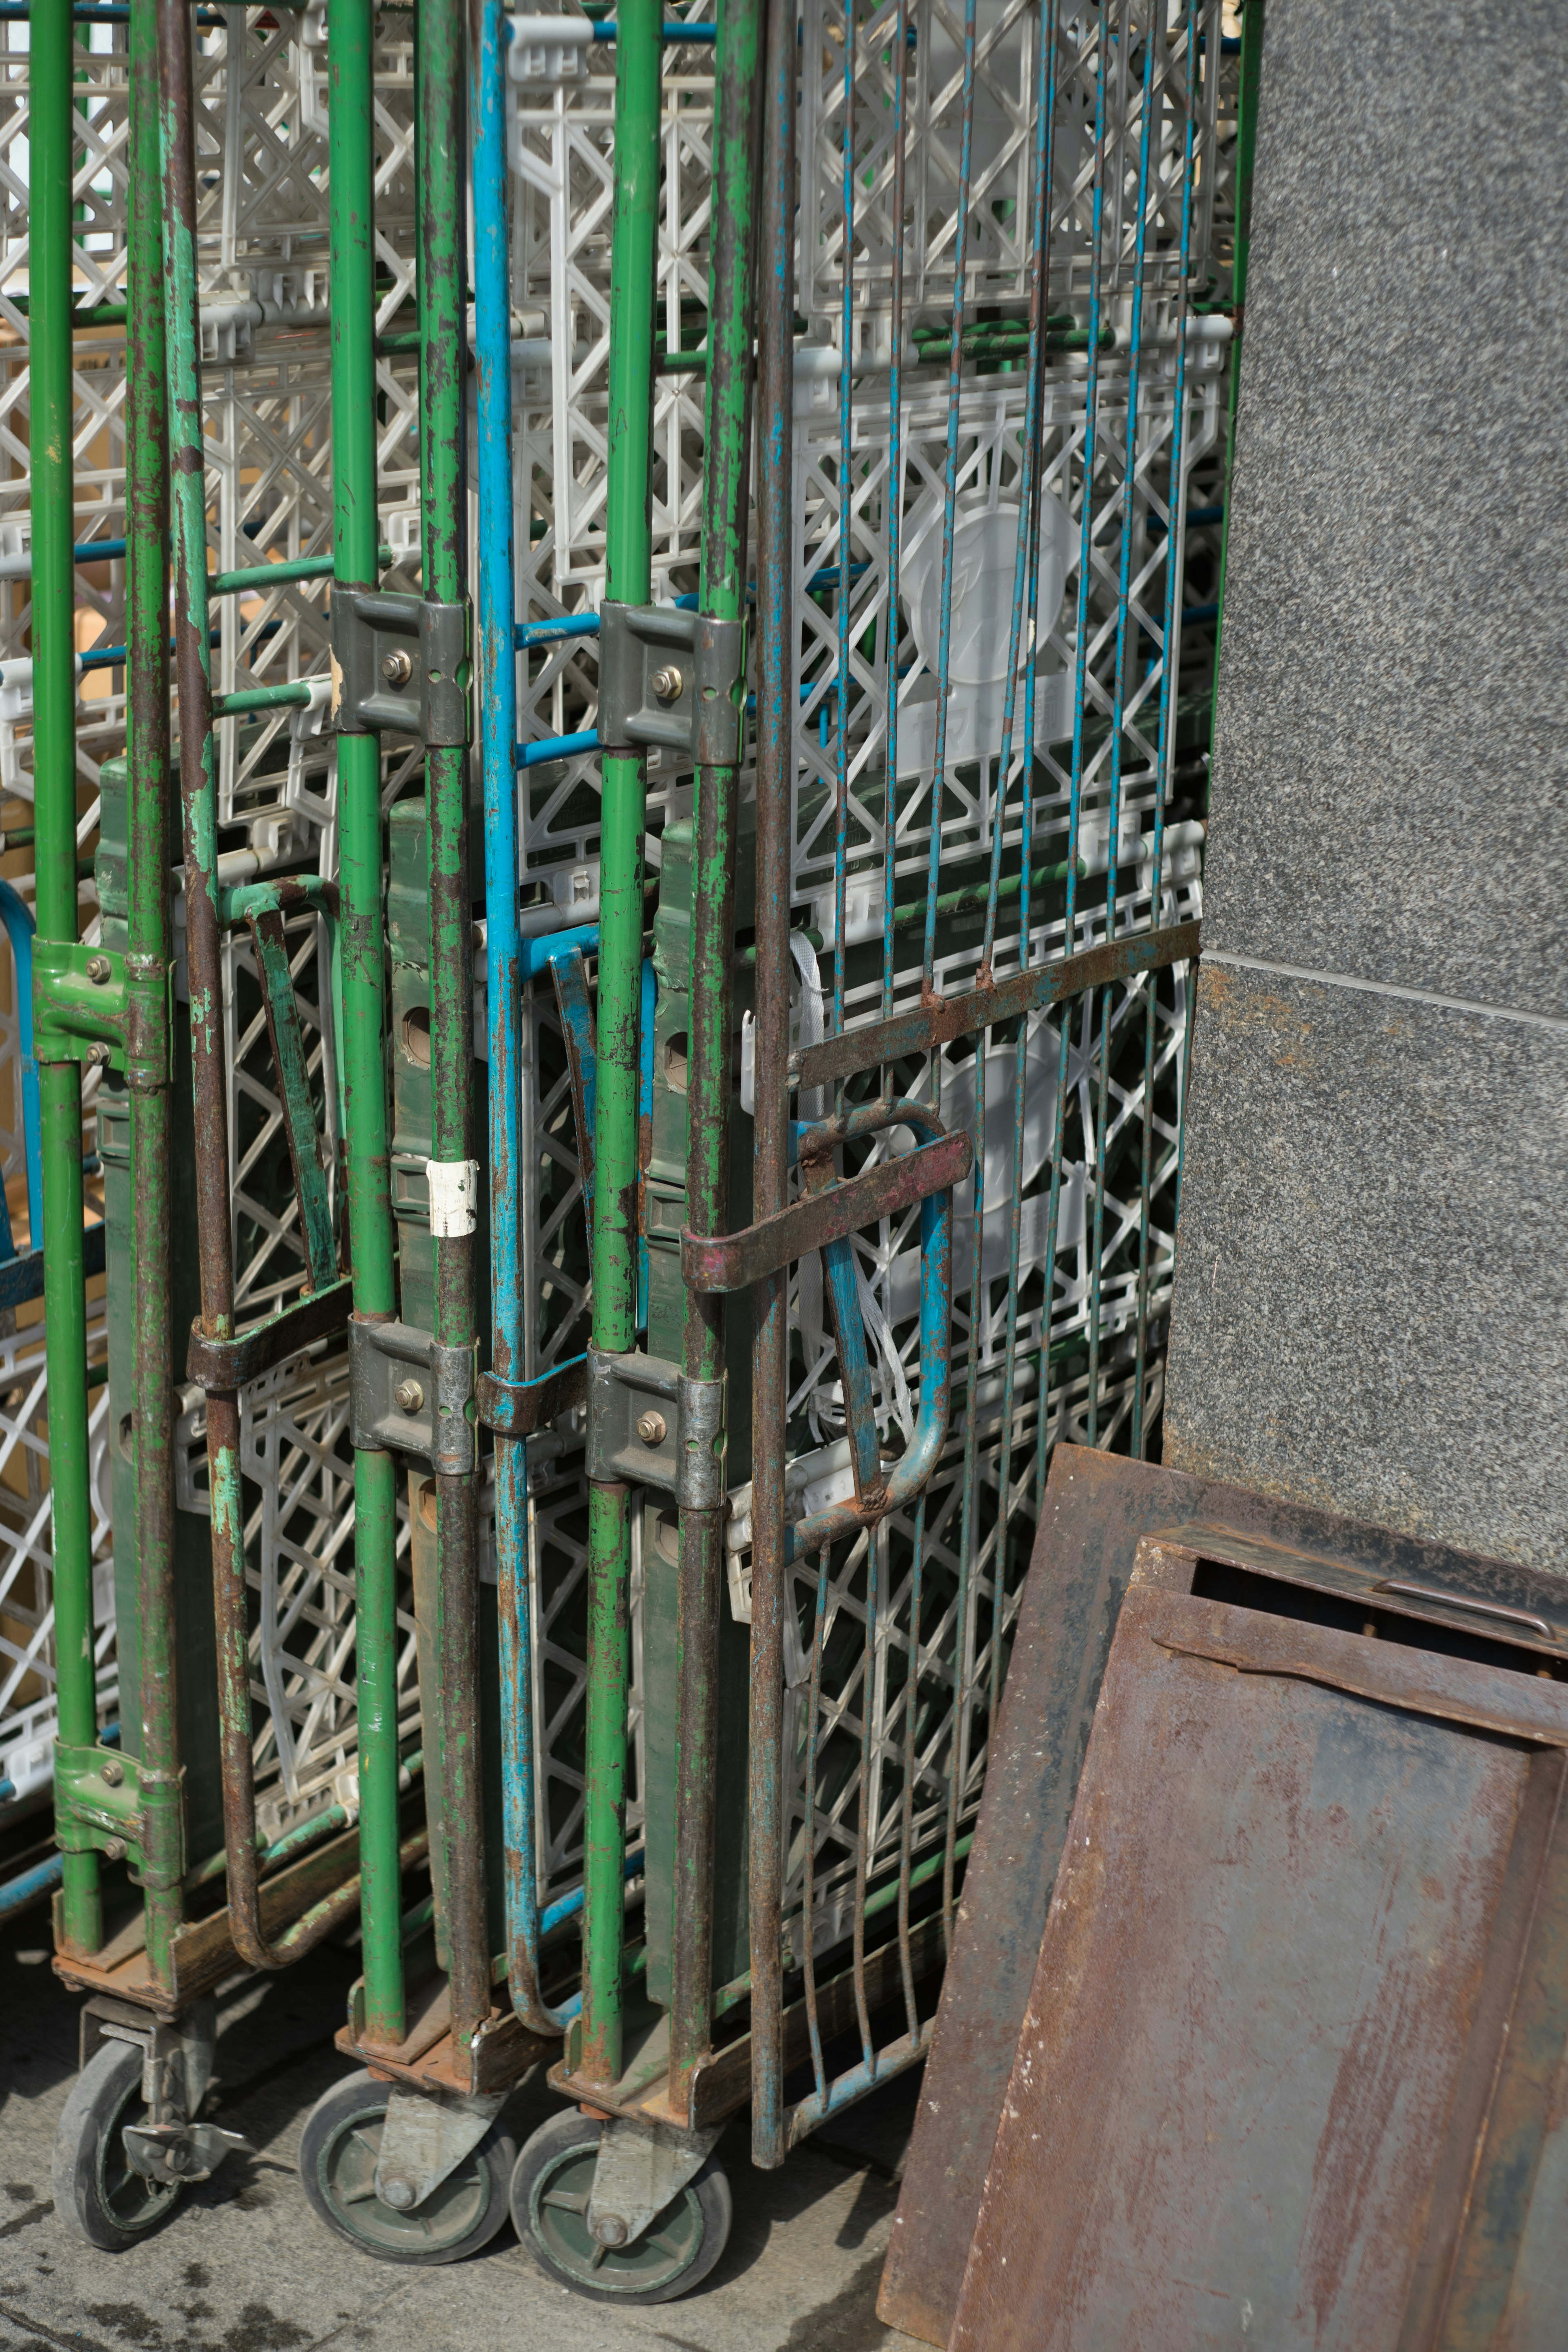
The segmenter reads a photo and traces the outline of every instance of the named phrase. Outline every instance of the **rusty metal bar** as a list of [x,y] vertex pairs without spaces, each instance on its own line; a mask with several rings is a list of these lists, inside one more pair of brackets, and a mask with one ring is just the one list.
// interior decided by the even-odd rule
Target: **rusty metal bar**
[[991,1025],[1063,1003],[1090,988],[1195,958],[1200,950],[1200,924],[1196,919],[1159,929],[1124,936],[950,999],[933,997],[920,1007],[801,1049],[789,1057],[790,1084],[807,1088],[837,1081],[881,1066],[926,1054]]
[[[764,0],[728,0],[718,39],[701,564],[696,653],[700,677],[706,645],[717,649],[735,640],[745,615],[760,114],[760,39]],[[679,1661],[669,2057],[669,2097],[679,2112],[711,2039],[714,1830],[719,1612],[723,1598],[725,1506],[680,1505],[677,1645]],[[687,1181],[691,1232],[704,1238],[722,1236],[728,1201],[736,845],[743,725],[712,730],[700,692],[691,914],[689,1080]],[[688,1281],[683,1364],[688,1380],[717,1384],[725,1372],[724,1310],[710,1291]],[[743,674],[723,682],[737,707],[744,705]]]
[[[793,461],[795,123],[798,72],[795,0],[769,0],[766,25],[758,307],[758,605],[755,1087],[753,1210],[763,1222],[784,1210],[788,1196],[788,1033],[791,810],[794,773]],[[754,2163],[772,2168],[784,2159],[782,1898],[784,1863],[784,1468],[788,1387],[787,1267],[761,1277],[755,1291],[752,1381],[752,1551],[750,1751],[749,1927],[752,1991],[752,2147]]]
[[[465,234],[467,212],[466,26],[462,0],[430,0],[419,12],[416,57],[418,142],[416,252],[420,327],[420,449],[425,596],[447,606],[461,602],[465,588]],[[428,1167],[435,1265],[435,1339],[441,1347],[472,1348],[477,1332],[477,1162],[473,1160],[472,933],[467,748],[449,744],[426,747],[431,998],[432,1151]],[[487,1929],[481,1773],[476,1475],[473,1467],[456,1469],[437,1456],[435,1466],[437,1562],[433,1639],[447,1854],[446,1905],[454,2041],[469,2049],[490,2012],[490,1955]]]
[[822,1248],[885,1216],[895,1214],[963,1181],[973,1163],[972,1139],[957,1133],[873,1167],[820,1194],[806,1195],[739,1234],[701,1237],[689,1231],[682,1234],[682,1270],[689,1286],[701,1295],[744,1290],[809,1253]]

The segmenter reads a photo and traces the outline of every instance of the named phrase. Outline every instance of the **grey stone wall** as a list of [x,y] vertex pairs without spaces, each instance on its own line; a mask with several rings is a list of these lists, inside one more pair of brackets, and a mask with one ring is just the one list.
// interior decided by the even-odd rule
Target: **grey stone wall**
[[1411,5],[1401,0],[1268,0],[1205,900],[1166,1412],[1166,1460],[1488,1553],[1568,1568],[1568,31],[1559,5]]

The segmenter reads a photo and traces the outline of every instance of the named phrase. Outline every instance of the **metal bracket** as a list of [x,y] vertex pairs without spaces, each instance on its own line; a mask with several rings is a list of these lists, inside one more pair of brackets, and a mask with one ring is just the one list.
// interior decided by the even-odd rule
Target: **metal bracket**
[[744,623],[713,620],[689,611],[605,602],[600,608],[598,737],[602,747],[665,748],[686,753],[700,764],[736,764],[740,759],[746,655]]
[[331,598],[332,652],[339,689],[336,727],[341,734],[395,732],[414,736],[427,747],[465,746],[469,739],[469,614],[468,603],[440,604],[406,593],[336,586]]
[[395,2211],[416,2210],[484,2137],[509,2095],[506,2091],[446,2098],[395,2083],[390,2090],[374,2175],[376,2196]]
[[622,1354],[589,1348],[586,1472],[591,1482],[649,1486],[673,1495],[679,1508],[708,1510],[721,1509],[725,1500],[724,1381],[692,1381],[674,1364],[637,1352]]
[[142,1091],[166,1087],[172,1078],[174,967],[150,957],[128,955],[86,942],[34,940],[34,1058],[40,1064],[75,1061],[110,1067],[124,1075],[133,1089]]
[[623,2247],[634,2243],[703,2167],[723,2127],[721,2124],[689,2132],[668,2124],[613,2116],[604,2125],[585,2218],[589,2232],[598,2245]]
[[143,1844],[143,1806],[141,1802],[141,1766],[134,1757],[123,1757],[116,1748],[69,1748],[62,1739],[54,1744],[54,1831],[61,1853],[89,1853],[96,1849],[115,1862],[127,1853],[139,1864]]
[[230,2153],[254,2154],[253,2145],[243,2136],[207,2122],[153,2126],[125,2126],[121,2133],[125,2154],[134,2170],[149,2181],[179,2185],[207,2179]]
[[[100,1994],[84,2004],[79,2025],[79,2066],[84,2070],[102,2042],[116,2040],[138,2049],[142,2060],[142,2102],[148,2112],[150,2127],[157,2131],[184,2126],[198,2114],[212,2075],[216,2039],[216,2003],[211,1994],[196,1999],[176,2022],[155,2018],[142,2007]],[[184,2171],[180,2178],[205,2177]],[[169,2178],[164,2172],[146,2177]]]
[[476,1347],[440,1344],[429,1333],[396,1321],[379,1323],[351,1317],[349,1323],[351,1441],[356,1449],[403,1452],[428,1463],[437,1475],[464,1475],[475,1470],[478,1461],[477,1433],[468,1410],[475,1397]]
[[510,1382],[489,1372],[480,1374],[477,1385],[477,1417],[481,1423],[505,1437],[524,1438],[547,1426],[569,1408],[584,1403],[586,1394],[586,1355],[581,1355],[527,1381]]
[[352,1306],[352,1278],[343,1276],[289,1305],[259,1324],[228,1339],[210,1339],[202,1332],[199,1319],[193,1323],[188,1348],[186,1378],[209,1393],[232,1393],[343,1326]]

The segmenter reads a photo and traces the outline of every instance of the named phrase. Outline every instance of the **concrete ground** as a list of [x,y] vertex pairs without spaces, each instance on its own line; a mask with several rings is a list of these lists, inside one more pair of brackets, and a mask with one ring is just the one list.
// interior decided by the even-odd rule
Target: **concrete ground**
[[[721,2265],[689,2299],[629,2313],[585,2303],[543,2277],[507,2228],[482,2252],[462,2264],[426,2270],[384,2266],[327,2232],[308,2207],[294,2168],[299,2134],[314,2100],[348,2069],[331,2045],[356,1967],[352,1952],[322,1951],[274,1979],[239,1979],[221,1998],[216,2084],[205,2112],[248,2137],[255,2149],[190,2191],[160,2234],[120,2256],[95,2252],[68,2234],[54,2212],[49,2179],[57,2122],[75,2076],[78,2003],[52,1977],[42,1914],[17,1919],[0,1940],[0,2348],[13,2352],[444,2352],[514,2346],[526,2352],[597,2352],[605,2347],[667,2347],[700,2352],[912,2352],[913,2342],[876,2320],[876,2293],[914,2107],[916,2077],[907,2075],[851,2110],[772,2175],[752,2170],[743,2116],[722,2143],[736,2205],[733,2232]],[[539,2079],[519,2091],[512,2116],[519,2141],[561,2105]]]

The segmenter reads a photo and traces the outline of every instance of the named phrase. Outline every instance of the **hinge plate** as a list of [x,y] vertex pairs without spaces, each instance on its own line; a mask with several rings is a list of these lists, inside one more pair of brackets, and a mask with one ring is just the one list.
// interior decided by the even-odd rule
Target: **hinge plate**
[[415,737],[427,748],[465,746],[469,739],[469,609],[467,602],[439,604],[407,593],[353,588],[335,584],[331,601],[332,651],[338,693],[337,728],[340,734],[395,732]]
[[478,1461],[477,1433],[468,1411],[475,1395],[476,1348],[443,1345],[424,1330],[396,1321],[371,1322],[355,1317],[349,1319],[351,1441],[356,1449],[401,1452],[426,1461],[437,1475],[465,1475],[476,1470]]
[[34,1056],[37,1063],[87,1062],[113,1068],[137,1091],[166,1086],[172,1078],[174,968],[147,956],[132,956],[83,941],[34,940]]
[[620,1354],[591,1348],[588,1351],[588,1421],[586,1469],[589,1481],[651,1486],[672,1495],[680,1508],[718,1509],[724,1503],[724,1381],[689,1380],[675,1364],[637,1352]]
[[663,748],[684,753],[700,764],[737,764],[740,759],[746,655],[744,623],[717,621],[686,610],[657,606],[640,607],[605,601],[600,608],[598,736],[603,748]]

